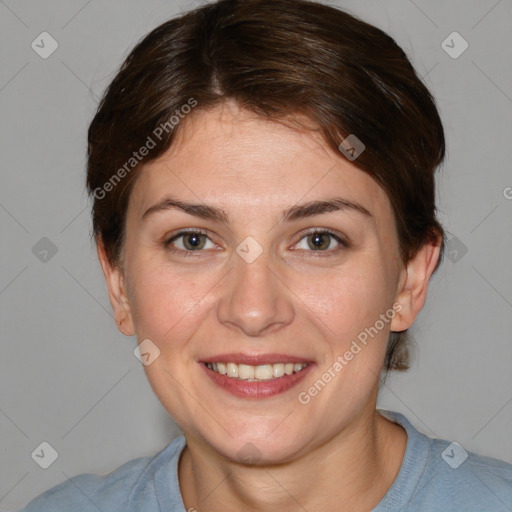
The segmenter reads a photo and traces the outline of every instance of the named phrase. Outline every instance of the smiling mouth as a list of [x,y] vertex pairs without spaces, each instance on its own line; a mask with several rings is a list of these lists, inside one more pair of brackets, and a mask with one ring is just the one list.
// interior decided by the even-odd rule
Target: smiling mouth
[[273,380],[287,375],[291,375],[299,372],[308,366],[308,363],[287,363],[265,364],[256,366],[243,364],[230,363],[223,363],[219,362],[215,363],[206,362],[205,365],[212,371],[230,378],[252,382],[265,381]]

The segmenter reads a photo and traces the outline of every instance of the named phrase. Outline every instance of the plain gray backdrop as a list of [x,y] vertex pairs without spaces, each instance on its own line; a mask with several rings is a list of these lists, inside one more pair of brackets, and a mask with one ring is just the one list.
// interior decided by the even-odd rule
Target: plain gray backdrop
[[[1,230],[0,303],[1,330],[0,407],[1,456],[0,511],[19,508],[36,495],[67,478],[83,472],[106,473],[131,458],[156,453],[180,432],[153,394],[133,350],[137,340],[120,335],[114,323],[104,281],[90,237],[90,205],[84,188],[86,131],[101,94],[136,41],[160,23],[200,3],[196,1],[0,0],[0,67],[1,149],[0,222]],[[438,179],[440,217],[451,238],[444,263],[432,281],[428,301],[413,330],[416,340],[415,358],[410,372],[391,376],[380,393],[379,407],[403,412],[426,435],[458,441],[464,448],[512,462],[512,171],[512,2],[508,0],[396,0],[374,1],[339,0],[330,2],[384,29],[404,48],[437,100],[446,132],[449,153]],[[42,469],[31,454],[45,441],[59,453],[50,468]]]

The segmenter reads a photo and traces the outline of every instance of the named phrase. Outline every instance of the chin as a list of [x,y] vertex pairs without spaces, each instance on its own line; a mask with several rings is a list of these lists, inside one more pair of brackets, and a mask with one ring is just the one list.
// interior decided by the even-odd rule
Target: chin
[[286,463],[297,457],[305,448],[305,436],[303,431],[292,433],[288,429],[278,433],[271,428],[263,429],[257,425],[253,427],[232,432],[232,437],[226,434],[219,439],[213,439],[207,433],[204,437],[206,441],[215,451],[231,461],[249,465],[266,465]]

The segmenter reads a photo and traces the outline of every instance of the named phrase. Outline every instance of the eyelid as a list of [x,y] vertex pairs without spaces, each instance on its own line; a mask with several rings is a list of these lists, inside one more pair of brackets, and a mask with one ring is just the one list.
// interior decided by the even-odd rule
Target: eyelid
[[[298,234],[298,241],[292,246],[294,247],[300,243],[303,239],[312,234],[318,234],[327,235],[333,238],[342,247],[340,248],[314,251],[316,250],[307,250],[304,252],[318,253],[319,255],[326,254],[331,254],[350,247],[350,244],[344,235],[328,228],[316,228],[310,228]],[[196,233],[206,236],[213,244],[218,245],[210,236],[209,232],[207,230],[199,228],[184,228],[170,236],[166,236],[164,239],[164,243],[165,247],[174,252],[175,252],[187,255],[191,255],[195,253],[199,254],[206,251],[202,250],[193,251],[175,248],[171,248],[171,243],[177,239],[191,233]]]
[[165,238],[167,241],[171,241],[177,238],[182,235],[189,233],[195,233],[202,234],[206,236],[210,235],[209,234],[207,230],[200,228],[184,228],[171,235],[166,235]]
[[[347,238],[342,234],[329,228],[321,228],[317,227],[315,228],[310,228],[302,232],[298,235],[299,239],[293,246],[294,247],[300,243],[303,239],[309,235],[314,234],[322,234],[327,235],[335,239],[340,245],[344,249],[350,248],[350,243]],[[338,248],[339,249],[317,250],[319,251],[310,250],[305,252],[319,253],[327,254],[336,252],[342,249]]]
[[200,228],[184,228],[175,233],[171,235],[166,235],[163,240],[163,245],[169,250],[173,252],[188,255],[198,255],[203,252],[206,252],[203,250],[197,250],[197,251],[178,249],[180,248],[174,248],[171,244],[176,240],[191,233],[204,235],[206,237],[215,245],[218,245],[211,237],[208,231]]

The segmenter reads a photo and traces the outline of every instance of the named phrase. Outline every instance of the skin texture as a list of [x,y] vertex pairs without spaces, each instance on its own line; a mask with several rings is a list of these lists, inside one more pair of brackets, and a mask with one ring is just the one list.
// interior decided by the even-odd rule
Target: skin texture
[[[340,510],[340,502],[349,510],[370,510],[381,500],[398,473],[406,445],[406,431],[375,412],[378,386],[390,330],[407,330],[424,304],[429,280],[439,255],[439,246],[426,244],[406,266],[401,263],[393,213],[387,196],[376,182],[342,156],[332,152],[317,134],[260,118],[229,102],[208,111],[198,111],[186,118],[170,151],[143,168],[129,199],[122,266],[111,266],[99,239],[98,250],[119,330],[127,335],[136,334],[139,342],[148,338],[160,349],[160,356],[144,369],[154,392],[186,434],[188,444],[179,462],[180,487],[186,507],[202,511],[251,510]],[[268,398],[238,398],[212,384],[198,361],[226,352],[251,354],[282,353],[304,358],[315,363],[304,382],[284,393]],[[371,326],[398,301],[402,309],[306,406],[297,401],[298,392],[307,390],[346,351],[360,332]],[[371,216],[349,208],[291,221],[281,221],[282,212],[295,204],[340,197],[364,207]],[[162,210],[142,217],[145,211],[168,195],[179,200],[215,206],[227,213],[229,224],[196,217],[177,209]],[[185,257],[184,237],[166,246],[166,242],[186,227],[207,232],[203,249]],[[347,248],[328,236],[322,252],[307,241],[308,229],[328,230],[349,243]],[[264,251],[250,264],[235,252],[238,245],[251,235]],[[256,446],[260,459],[255,466],[241,463],[236,453],[249,442]]]

